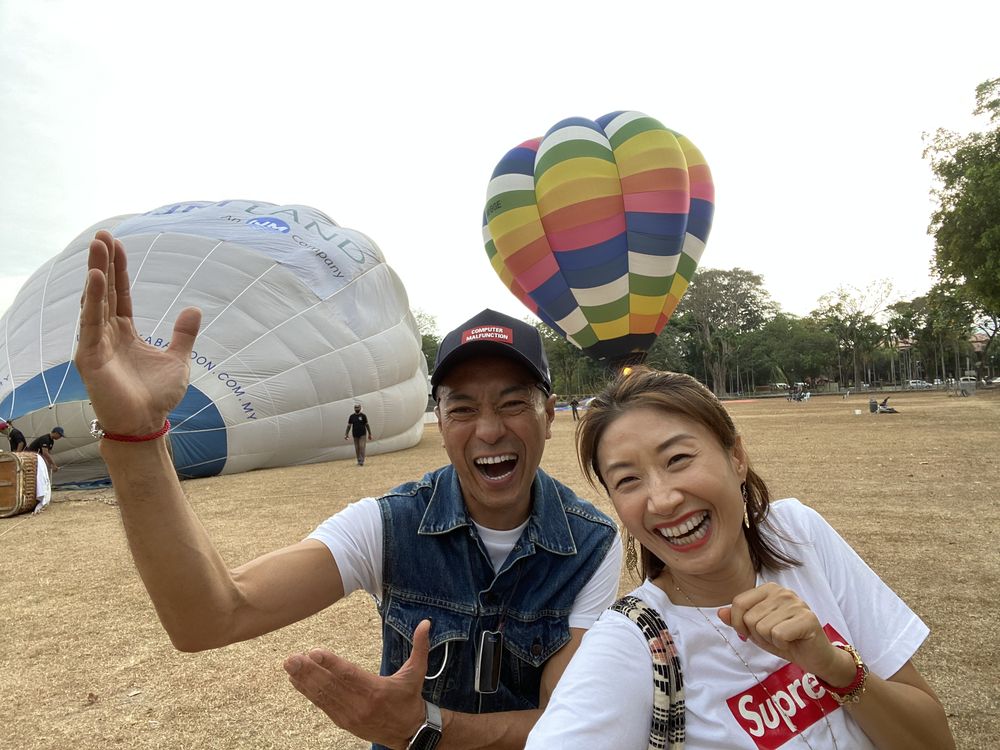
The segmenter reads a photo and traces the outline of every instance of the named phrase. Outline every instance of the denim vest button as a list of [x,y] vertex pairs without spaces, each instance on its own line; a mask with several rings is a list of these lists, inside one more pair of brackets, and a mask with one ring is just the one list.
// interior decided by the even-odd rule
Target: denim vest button
[[531,648],[531,652],[533,656],[538,657],[542,652],[542,647],[539,642],[535,642]]

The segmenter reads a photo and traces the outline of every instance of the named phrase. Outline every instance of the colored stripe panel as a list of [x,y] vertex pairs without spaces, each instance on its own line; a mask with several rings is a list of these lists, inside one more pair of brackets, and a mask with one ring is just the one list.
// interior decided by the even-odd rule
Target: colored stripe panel
[[[628,313],[616,319],[605,322],[594,322],[592,326],[596,335],[602,340],[608,340],[627,336],[630,332],[630,321]],[[627,302],[623,301],[623,307],[627,307]]]
[[529,293],[543,284],[559,272],[559,268],[552,254],[543,257],[534,265],[527,269],[523,272],[516,275],[517,280]]
[[657,297],[661,300],[657,310],[662,308],[662,298],[669,293],[673,280],[674,276],[658,277],[643,276],[633,273],[629,275],[629,288],[631,293],[647,297]]
[[634,274],[640,276],[665,278],[675,273],[682,254],[678,254],[665,258],[661,256],[651,256],[634,252],[629,252],[628,257],[629,271]]
[[550,246],[554,252],[578,249],[605,242],[623,233],[626,229],[624,215],[615,215],[578,227],[561,231],[547,232]]
[[606,241],[576,250],[556,251],[558,265],[564,272],[600,267],[617,259],[622,258],[629,259],[629,255],[625,235],[620,234]]
[[629,327],[630,333],[650,333],[655,334],[659,332],[658,327],[657,329],[661,315],[659,310],[655,314],[645,315],[635,312],[631,312],[629,320]]
[[[561,269],[562,275],[565,279],[567,284],[574,290],[578,299],[583,304],[582,298],[584,294],[589,294],[595,286],[600,285],[601,281],[610,278],[618,278],[622,289],[627,289],[627,258],[623,256],[618,256],[599,266],[580,269]],[[607,288],[606,284],[599,288]]]
[[629,306],[630,312],[634,315],[651,316],[655,319],[662,311],[666,295],[666,292],[655,296],[649,296],[633,292],[629,296]]
[[[627,294],[625,296],[604,305],[596,306],[581,306],[588,320],[597,331],[596,325],[603,323],[609,323],[624,318],[627,320],[629,299]],[[615,335],[625,335],[627,331]]]

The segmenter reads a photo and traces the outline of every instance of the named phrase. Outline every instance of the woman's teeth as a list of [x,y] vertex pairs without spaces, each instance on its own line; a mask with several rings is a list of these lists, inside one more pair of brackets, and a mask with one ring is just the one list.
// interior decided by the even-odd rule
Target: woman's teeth
[[708,533],[710,514],[706,511],[691,517],[683,523],[672,527],[662,527],[657,530],[670,544],[681,546],[693,543],[701,539]]

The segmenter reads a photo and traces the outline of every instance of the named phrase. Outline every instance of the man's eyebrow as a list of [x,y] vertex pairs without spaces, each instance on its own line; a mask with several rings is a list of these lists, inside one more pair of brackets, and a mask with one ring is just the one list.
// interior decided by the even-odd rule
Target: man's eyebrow
[[[503,389],[498,396],[504,398],[519,392],[530,393],[533,385],[527,384],[516,384]],[[446,392],[442,400],[463,401],[476,401],[477,399],[469,394],[457,391]]]
[[500,392],[501,397],[511,395],[519,391],[528,393],[530,394],[532,386],[529,384],[521,384],[519,385],[514,385],[504,389]]

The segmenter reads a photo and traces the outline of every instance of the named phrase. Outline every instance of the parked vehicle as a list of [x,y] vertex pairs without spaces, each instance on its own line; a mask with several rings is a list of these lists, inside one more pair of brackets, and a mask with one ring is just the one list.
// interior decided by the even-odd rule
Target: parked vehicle
[[931,384],[924,380],[920,379],[915,379],[907,381],[907,388],[914,389],[930,389],[934,387]]

